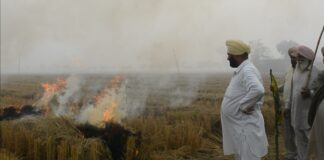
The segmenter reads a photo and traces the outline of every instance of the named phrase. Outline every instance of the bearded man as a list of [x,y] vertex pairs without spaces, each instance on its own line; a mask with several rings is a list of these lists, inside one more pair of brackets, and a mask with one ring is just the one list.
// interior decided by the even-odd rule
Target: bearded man
[[267,149],[268,143],[265,131],[263,116],[261,112],[261,108],[263,104],[264,90],[262,82],[262,78],[259,72],[253,64],[248,59],[250,51],[250,46],[239,40],[229,40],[226,41],[228,60],[230,63],[230,67],[236,68],[232,78],[224,96],[221,107],[221,116],[223,139],[223,147],[225,155],[229,155],[234,154],[236,160],[260,160],[268,151]]
[[[311,104],[312,96],[314,91],[318,88],[317,83],[318,70],[315,65],[312,70],[310,70],[312,62],[315,56],[313,51],[309,48],[301,45],[297,47],[297,54],[298,52],[297,60],[297,64],[296,68],[294,72],[292,84],[293,86],[292,98],[291,111],[291,123],[294,129],[296,139],[297,153],[297,160],[306,160],[307,153],[307,149],[309,138],[310,125],[308,123],[308,114]],[[310,72],[312,72],[310,78],[309,76]]]
[[284,135],[284,139],[286,150],[285,160],[296,160],[297,154],[297,150],[295,140],[295,135],[294,130],[291,124],[291,114],[290,116],[291,110],[291,102],[292,98],[291,93],[293,88],[292,83],[292,79],[294,71],[296,67],[297,61],[297,51],[296,47],[291,47],[293,48],[289,48],[288,53],[290,58],[291,64],[288,69],[286,73],[283,89],[284,109],[284,117],[283,121]]

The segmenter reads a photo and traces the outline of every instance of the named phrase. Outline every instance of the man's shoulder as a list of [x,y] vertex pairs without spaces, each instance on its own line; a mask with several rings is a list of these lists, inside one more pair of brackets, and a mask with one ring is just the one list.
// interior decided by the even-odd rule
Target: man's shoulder
[[256,77],[261,81],[262,81],[262,77],[261,74],[257,68],[251,63],[247,64],[244,68],[243,67],[241,73],[243,77],[247,76],[249,77],[253,76],[251,77]]
[[242,69],[243,72],[251,72],[251,71],[259,73],[259,71],[253,63],[250,62],[246,64]]

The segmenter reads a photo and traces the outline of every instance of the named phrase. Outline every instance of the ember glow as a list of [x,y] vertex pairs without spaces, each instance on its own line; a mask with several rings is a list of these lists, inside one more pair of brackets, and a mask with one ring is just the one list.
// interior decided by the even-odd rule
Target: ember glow
[[109,106],[108,106],[106,111],[104,111],[103,116],[103,120],[104,122],[108,122],[112,120],[114,117],[115,113],[117,110],[119,105],[114,101],[113,100]]

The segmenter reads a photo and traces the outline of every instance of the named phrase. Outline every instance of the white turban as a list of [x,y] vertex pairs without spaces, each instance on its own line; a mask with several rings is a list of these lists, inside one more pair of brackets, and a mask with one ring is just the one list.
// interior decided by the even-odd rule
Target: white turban
[[239,40],[227,40],[226,43],[227,48],[227,52],[233,55],[241,55],[245,53],[249,54],[250,52],[250,46],[244,43],[243,41]]
[[309,48],[305,46],[301,45],[297,47],[298,54],[304,57],[309,60],[313,60],[315,55],[313,51]]

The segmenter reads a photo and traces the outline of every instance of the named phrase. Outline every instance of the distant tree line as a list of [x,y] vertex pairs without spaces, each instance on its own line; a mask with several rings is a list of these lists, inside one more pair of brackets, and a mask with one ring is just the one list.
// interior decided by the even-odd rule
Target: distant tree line
[[290,48],[298,45],[299,44],[291,40],[287,41],[283,41],[279,42],[276,46],[277,52],[281,55],[280,58],[274,58],[272,53],[271,55],[271,50],[262,43],[261,40],[254,40],[256,41],[251,41],[250,44],[252,49],[252,53],[250,58],[257,68],[263,73],[268,73],[271,68],[274,72],[280,73],[284,73],[289,65],[290,65],[290,58],[288,54],[288,49]]

